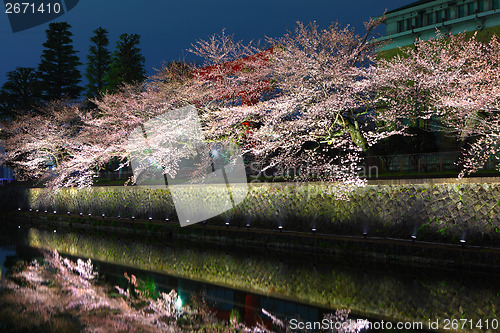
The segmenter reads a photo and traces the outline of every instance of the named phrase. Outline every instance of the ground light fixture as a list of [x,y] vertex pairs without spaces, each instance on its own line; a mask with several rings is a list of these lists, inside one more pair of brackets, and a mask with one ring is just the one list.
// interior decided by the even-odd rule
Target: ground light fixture
[[165,218],[165,222],[168,222],[169,220],[169,218]]
[[311,230],[314,234],[317,230],[316,228],[312,228]]
[[414,243],[417,237],[415,236],[417,235],[412,235],[411,238],[413,243]]
[[102,218],[105,218],[105,213],[102,213],[101,217],[102,215]]
[[281,225],[279,225],[278,228],[281,233],[283,230],[283,226]]
[[53,212],[53,214],[56,214],[57,213],[55,209]]
[[148,221],[152,221],[152,217],[147,218],[150,220]]
[[70,211],[67,211],[67,215],[69,216],[70,215]]
[[250,227],[250,223],[246,223],[246,228],[249,229]]
[[18,211],[21,211],[21,208],[19,206]]
[[229,222],[226,222],[225,224],[227,229],[229,226]]
[[462,248],[466,247],[465,246],[466,240],[465,239],[461,239],[460,242]]
[[363,238],[366,239],[367,237],[367,232],[363,232]]

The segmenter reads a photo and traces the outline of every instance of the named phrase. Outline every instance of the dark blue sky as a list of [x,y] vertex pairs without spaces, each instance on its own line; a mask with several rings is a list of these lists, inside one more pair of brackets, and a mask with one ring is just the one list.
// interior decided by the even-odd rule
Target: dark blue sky
[[[222,28],[226,28],[226,32],[235,34],[236,39],[249,40],[262,40],[267,36],[276,37],[295,27],[295,21],[309,22],[314,20],[322,27],[326,27],[332,22],[337,21],[343,25],[353,25],[358,33],[362,33],[362,22],[383,13],[386,8],[390,10],[413,2],[413,0],[352,0],[348,1],[326,0],[145,0],[80,0],[77,6],[54,21],[67,21],[72,27],[74,45],[82,62],[86,62],[86,56],[92,31],[99,27],[109,30],[110,48],[112,52],[120,33],[136,33],[141,35],[141,48],[146,59],[146,69],[148,75],[154,74],[154,68],[160,68],[162,63],[188,57],[187,49],[198,39],[204,39],[215,33],[220,33]],[[19,66],[38,66],[43,44],[46,39],[45,31],[49,23],[20,32],[12,33],[7,15],[3,9],[0,15],[0,85],[5,81],[5,73]]]

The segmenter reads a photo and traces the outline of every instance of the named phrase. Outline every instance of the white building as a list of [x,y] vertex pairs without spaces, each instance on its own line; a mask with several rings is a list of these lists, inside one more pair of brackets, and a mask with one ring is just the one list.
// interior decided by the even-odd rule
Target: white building
[[500,25],[500,0],[420,0],[386,13],[386,36],[379,38],[380,41],[390,41],[390,43],[380,48],[380,51],[384,51],[413,44],[416,38],[420,38],[424,40],[436,37],[436,28],[446,34],[457,34],[463,32],[469,32],[486,29]]

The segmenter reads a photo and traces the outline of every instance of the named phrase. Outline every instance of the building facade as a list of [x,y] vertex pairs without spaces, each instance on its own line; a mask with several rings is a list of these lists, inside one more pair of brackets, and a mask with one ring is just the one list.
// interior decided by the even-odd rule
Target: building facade
[[417,38],[425,40],[436,37],[437,30],[445,34],[477,31],[493,27],[500,26],[500,0],[420,0],[397,9],[387,12],[385,21],[386,29],[386,36],[379,38],[380,41],[387,41],[387,44],[381,47],[379,51],[384,51],[405,46],[412,45]]

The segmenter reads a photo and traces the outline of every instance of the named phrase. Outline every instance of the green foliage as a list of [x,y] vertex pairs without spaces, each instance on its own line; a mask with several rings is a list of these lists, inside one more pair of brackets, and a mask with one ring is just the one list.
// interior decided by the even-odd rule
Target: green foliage
[[143,297],[151,299],[156,299],[160,295],[158,290],[157,289],[157,285],[155,281],[151,278],[147,277],[144,279],[137,278],[137,284],[136,289]]
[[232,309],[230,313],[230,321],[236,323],[240,323],[241,321],[241,316],[238,310],[236,309]]
[[106,84],[104,88],[106,91],[115,92],[121,84],[141,83],[146,78],[145,74],[146,72],[144,68],[145,59],[138,46],[140,42],[140,36],[137,34],[122,34],[119,41],[117,43],[116,49],[112,56],[110,67],[109,71],[105,77]]
[[392,50],[381,51],[377,53],[377,59],[380,60],[389,60],[397,56],[406,56],[406,52],[405,51],[409,48],[414,48],[414,46],[407,46],[409,47],[398,48],[390,49]]
[[86,98],[92,98],[98,96],[102,91],[105,85],[105,76],[109,69],[111,58],[110,52],[108,51],[107,47],[109,43],[107,30],[100,27],[94,31],[94,35],[90,40],[92,44],[89,48],[89,53],[87,56],[87,66],[85,76],[89,82],[86,88]]
[[42,96],[44,100],[52,100],[64,98],[74,99],[79,97],[82,89],[78,84],[81,82],[81,75],[77,67],[81,64],[72,44],[71,36],[74,35],[68,30],[72,27],[66,22],[50,23],[48,31],[46,29],[47,40],[43,45],[45,48],[42,53],[41,60],[38,69],[40,76]]

